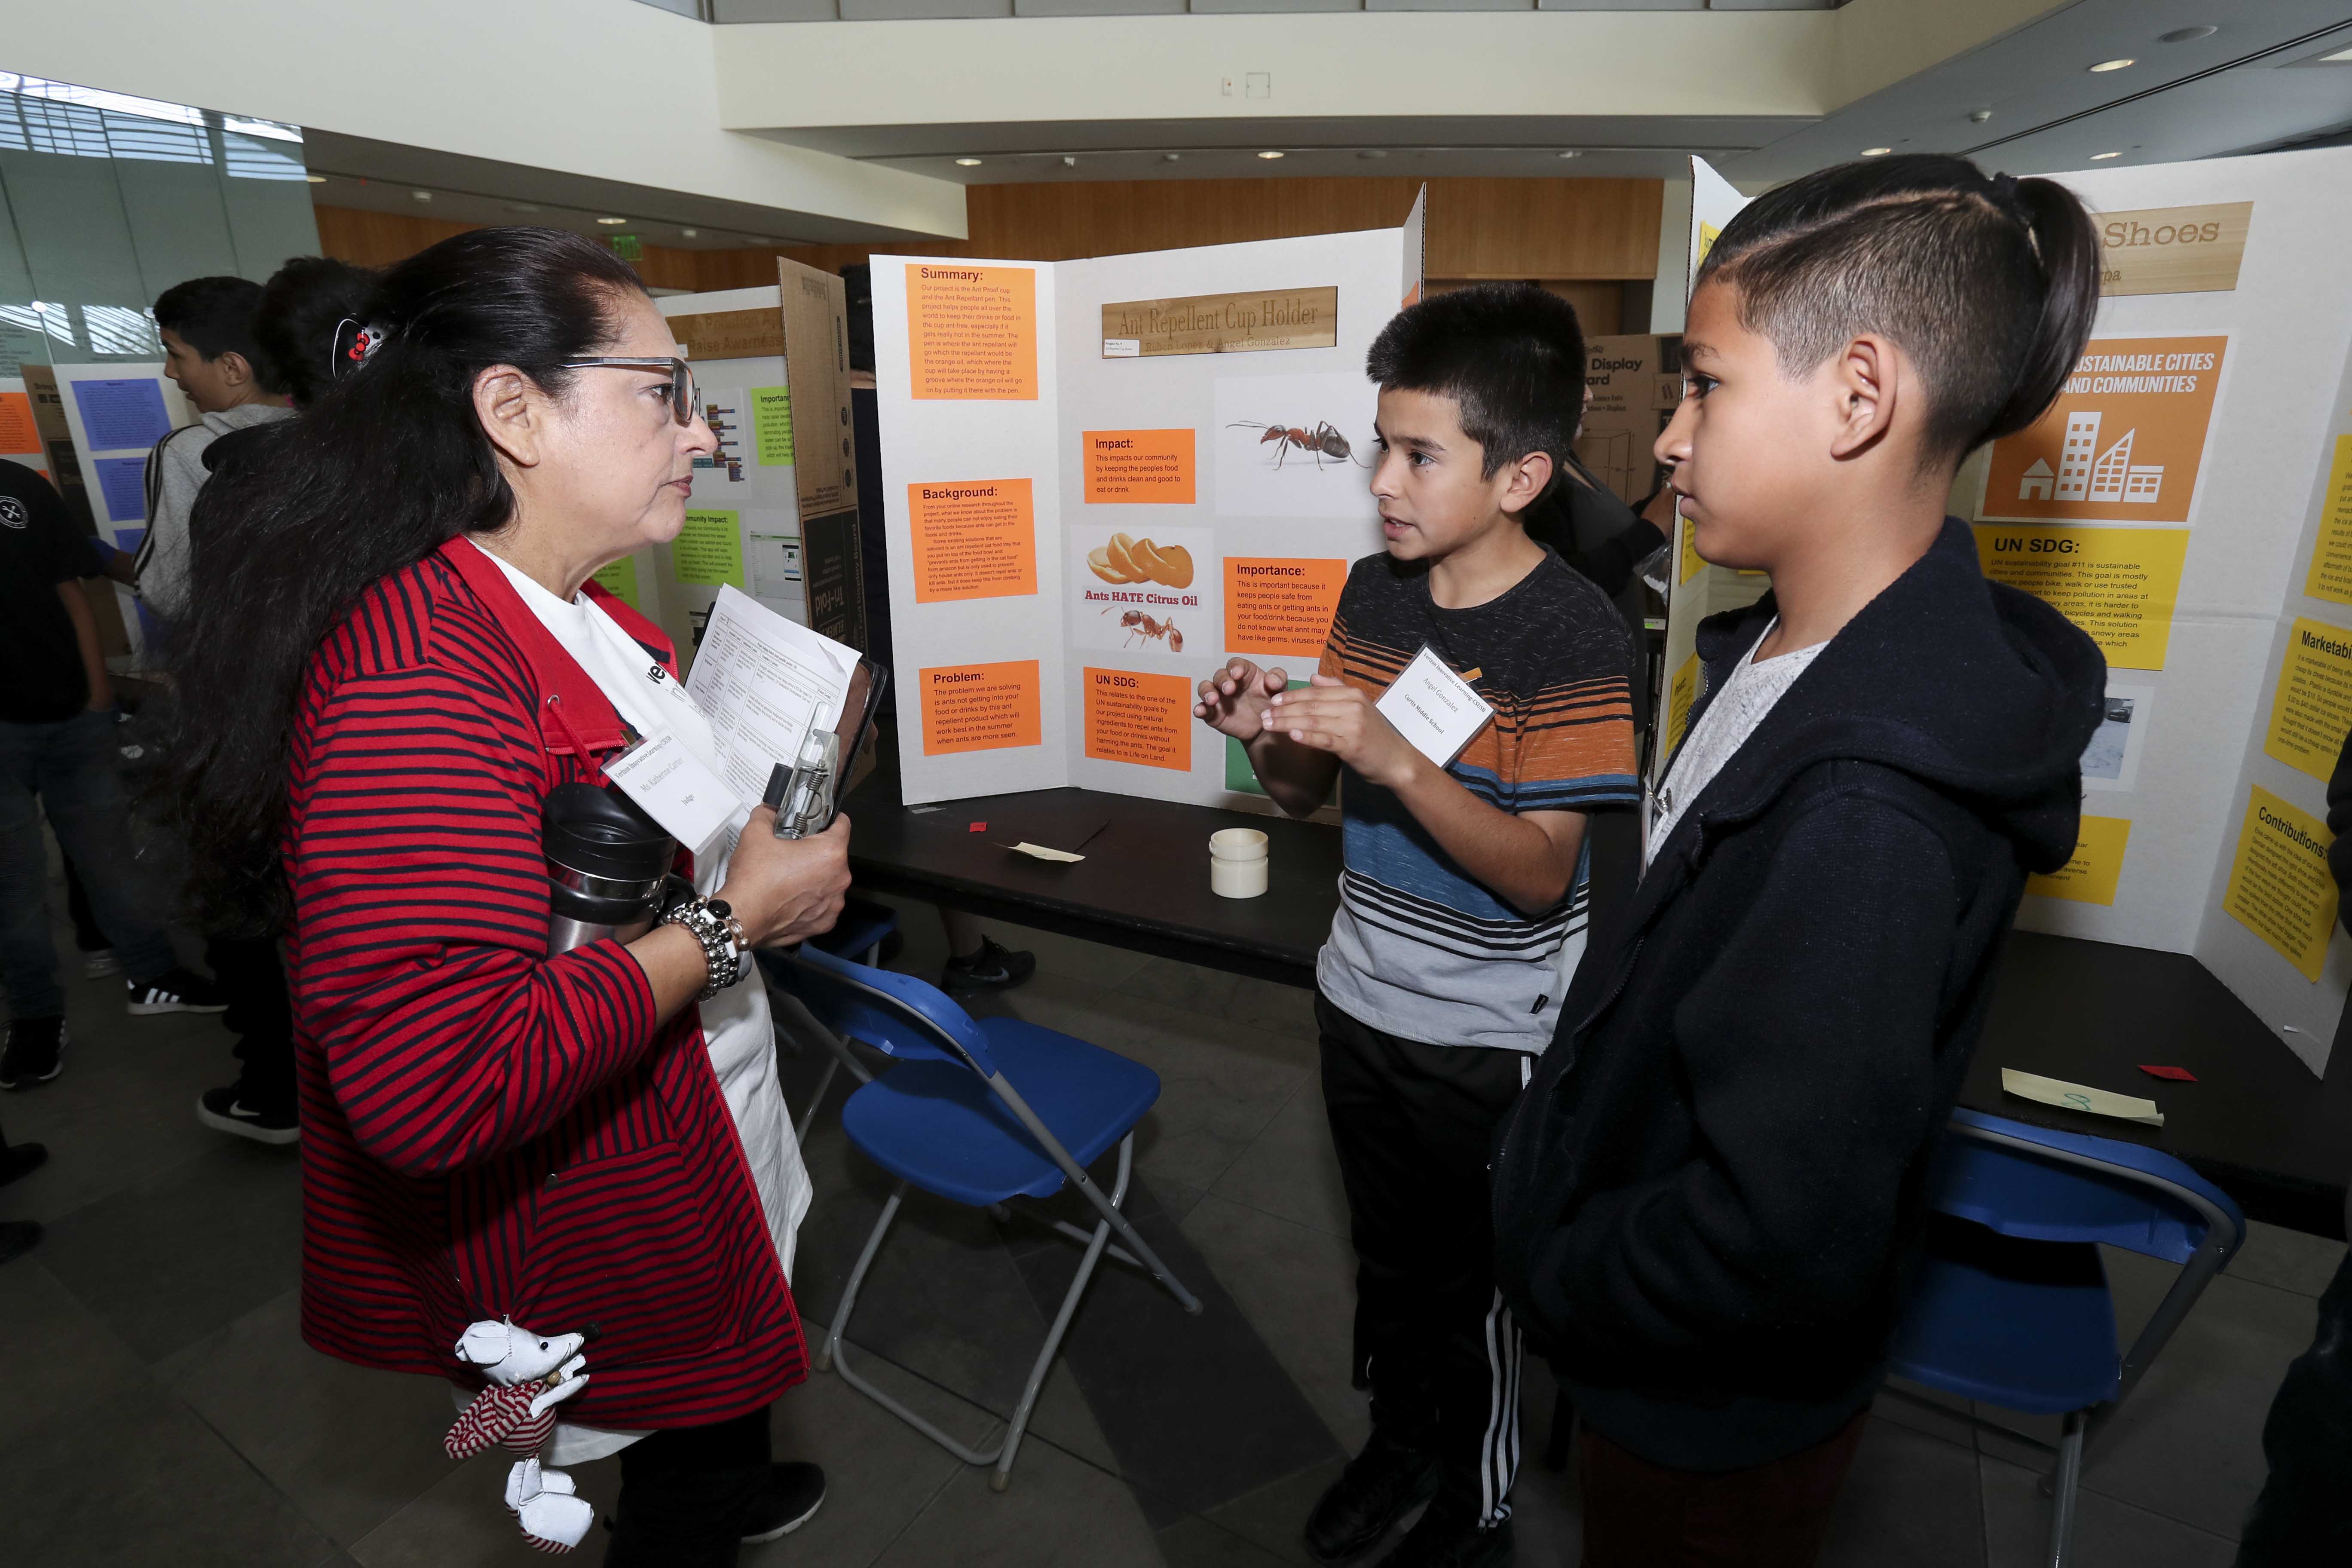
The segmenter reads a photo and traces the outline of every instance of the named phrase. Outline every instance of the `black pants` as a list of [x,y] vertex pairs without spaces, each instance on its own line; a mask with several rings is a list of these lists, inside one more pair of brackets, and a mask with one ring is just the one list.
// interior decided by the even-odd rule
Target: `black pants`
[[1438,1457],[1444,1495],[1491,1524],[1510,1517],[1507,1495],[1518,1464],[1519,1334],[1493,1284],[1488,1160],[1493,1131],[1523,1087],[1527,1058],[1514,1051],[1409,1042],[1366,1026],[1318,995],[1323,1093],[1348,1199],[1358,1270],[1353,1352],[1354,1384],[1371,1392],[1373,1425],[1389,1440]]
[[264,1113],[293,1112],[297,1104],[291,1013],[288,984],[276,939],[213,937],[206,940],[205,959],[215,976],[226,1008],[220,1019],[224,1026],[242,1037],[234,1053],[243,1064],[239,1080],[239,1098]]
[[621,1488],[612,1515],[613,1529],[604,1568],[731,1568],[738,1561],[745,1513],[768,1486],[772,1463],[769,1407],[762,1407],[741,1416],[709,1426],[659,1430],[620,1451]]
[[2346,1258],[2320,1300],[2315,1342],[2291,1363],[2265,1423],[2263,1441],[2270,1474],[2242,1531],[2237,1568],[2301,1568],[2307,1564],[2352,1562],[2352,1500],[2347,1500],[2347,1477],[2352,1477],[2352,1258]]

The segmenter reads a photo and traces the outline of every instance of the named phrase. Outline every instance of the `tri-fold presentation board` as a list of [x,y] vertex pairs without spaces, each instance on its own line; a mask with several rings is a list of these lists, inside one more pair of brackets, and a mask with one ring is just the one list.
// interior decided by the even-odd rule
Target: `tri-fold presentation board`
[[1305,678],[1316,668],[1349,565],[1383,546],[1370,487],[1376,394],[1364,371],[1372,338],[1422,286],[1422,201],[1400,228],[1051,263],[876,256],[872,275],[902,782],[908,803],[1068,785],[1194,803],[1264,805],[1240,750],[1192,716],[1196,683],[1232,654]]
[[[2045,598],[2100,643],[2109,667],[2103,722],[2082,759],[2084,795],[2079,846],[2066,868],[2029,881],[2020,928],[2188,953],[2201,961],[2314,1070],[2325,1070],[2352,981],[2352,944],[2336,923],[2337,891],[2326,867],[2326,786],[2352,726],[2352,300],[2339,261],[2352,241],[2352,211],[2336,195],[2352,177],[2352,151],[2326,150],[2056,175],[2092,207],[2102,247],[2103,297],[2092,341],[2054,406],[2030,429],[1986,447],[1960,469],[1951,507],[1971,521],[1985,574]],[[1678,530],[1661,766],[1685,727],[1697,670],[1691,648],[1698,618],[1757,597],[1764,583],[1700,561]],[[1742,202],[1701,163],[1696,182],[1692,265]]]
[[852,647],[864,647],[862,581],[857,555],[856,496],[846,352],[846,310],[842,279],[779,258],[780,285],[657,299],[696,375],[700,410],[719,441],[716,452],[696,462],[685,528],[675,542],[640,551],[598,574],[603,584],[663,625],[689,666],[722,588],[732,587],[777,613]]
[[2332,149],[2060,175],[2094,210],[2102,243],[2104,293],[2093,341],[2056,404],[2033,427],[1979,452],[1955,486],[1956,508],[1973,520],[1986,574],[2043,596],[2098,640],[2110,666],[2104,723],[2084,758],[2084,826],[2072,864],[2031,884],[2020,926],[2194,954],[2316,1072],[2325,1069],[2352,978],[2352,945],[2336,924],[2336,891],[2326,867],[2326,784],[2352,726],[2352,299],[2340,261],[2352,241],[2352,212],[2339,197],[2352,175],[2352,152]]
[[[79,485],[100,538],[120,549],[135,554],[143,541],[148,522],[144,482],[148,458],[154,445],[173,430],[199,417],[158,362],[120,362],[22,368],[33,393],[31,411],[37,420],[46,410],[52,423],[61,414],[77,463]],[[132,652],[142,660],[155,625],[128,588],[119,588],[117,598]],[[62,462],[52,462],[51,472],[64,479]],[[41,395],[45,389],[54,395],[54,405]]]

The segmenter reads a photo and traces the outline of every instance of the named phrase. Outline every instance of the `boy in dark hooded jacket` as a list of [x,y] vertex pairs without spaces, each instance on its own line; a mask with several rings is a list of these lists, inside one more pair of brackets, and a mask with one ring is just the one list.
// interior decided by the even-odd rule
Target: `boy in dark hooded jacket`
[[2081,355],[2097,303],[2096,237],[2079,202],[2053,182],[1986,177],[1964,159],[1917,154],[1825,170],[1760,197],[1723,230],[1699,276],[1685,335],[1686,398],[1658,446],[1702,557],[1772,574],[1774,594],[1701,628],[1707,693],[1650,810],[1649,862],[1615,948],[1581,966],[1549,1050],[1499,1137],[1494,1166],[1498,1284],[1579,1406],[1586,1566],[1811,1563],[1876,1388],[1924,1216],[1924,1178],[1983,1021],[1997,959],[2029,873],[2063,866],[2077,838],[2080,753],[2101,716],[2105,663],[2093,642],[2042,601],[1983,578],[1970,529],[1943,513],[1954,469],[1974,447],[2030,426],[2053,400]]

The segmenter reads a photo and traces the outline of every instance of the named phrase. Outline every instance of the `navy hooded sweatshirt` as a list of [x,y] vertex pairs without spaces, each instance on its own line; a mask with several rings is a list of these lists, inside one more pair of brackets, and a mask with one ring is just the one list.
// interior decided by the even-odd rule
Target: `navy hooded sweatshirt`
[[[1826,1440],[1874,1395],[1925,1220],[1924,1178],[1982,1026],[1998,957],[2030,873],[2063,866],[2078,836],[2080,754],[2102,716],[2105,664],[2095,643],[2042,600],[1983,578],[1969,526],[1948,518],[1933,547],[1826,645],[1660,844],[1614,935],[1595,942],[1566,998],[1559,1034],[1499,1132],[1494,1163],[1497,1282],[1594,1429],[1647,1460],[1713,1472],[1768,1463]],[[1701,625],[1708,691],[1718,690],[1777,613],[1772,596]]]

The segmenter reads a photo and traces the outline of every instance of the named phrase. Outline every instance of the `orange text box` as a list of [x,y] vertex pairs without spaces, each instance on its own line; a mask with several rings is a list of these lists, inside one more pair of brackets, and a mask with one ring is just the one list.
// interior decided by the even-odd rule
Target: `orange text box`
[[0,453],[26,454],[40,452],[44,449],[33,415],[29,395],[22,392],[0,393]]
[[911,484],[908,487],[916,598],[920,604],[1035,594],[1036,563],[1032,480],[1016,479]]
[[1226,557],[1226,646],[1234,651],[1320,659],[1350,563],[1342,559]]
[[1190,428],[1176,429],[1084,432],[1086,468],[1086,500],[1090,503],[1140,503],[1192,504],[1195,500],[1195,432]]
[[919,669],[925,755],[933,755],[1040,745],[1041,742],[1041,709],[1038,660],[1026,660]]
[[2092,339],[2056,402],[2032,426],[1992,444],[1981,517],[1988,520],[2044,520],[2187,522],[2228,342],[2222,336]]
[[911,393],[913,399],[983,400],[1035,400],[1038,395],[1035,269],[1030,268],[908,264],[906,272]]
[[1193,686],[1187,678],[1119,669],[1087,668],[1082,671],[1085,684],[1085,755],[1091,759],[1154,766],[1181,772],[1190,772]]

